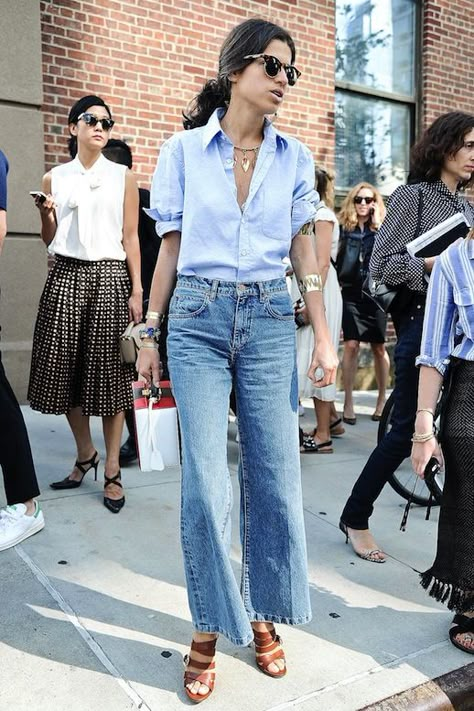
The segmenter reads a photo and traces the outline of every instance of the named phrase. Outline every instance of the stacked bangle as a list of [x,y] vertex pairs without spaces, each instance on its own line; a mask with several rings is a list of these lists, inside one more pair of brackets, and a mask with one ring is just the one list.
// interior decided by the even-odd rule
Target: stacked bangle
[[149,320],[158,321],[159,324],[161,324],[165,316],[162,312],[148,310],[145,317],[145,320]]
[[424,433],[418,433],[414,432],[411,440],[413,444],[414,443],[424,443],[434,438],[435,437],[435,433],[434,428],[432,431]]
[[154,341],[142,341],[140,345],[140,349],[145,348],[145,349],[149,349],[158,350],[158,344]]
[[304,297],[305,294],[314,291],[322,292],[323,288],[322,281],[320,274],[310,274],[303,277],[299,282],[299,287],[301,295]]

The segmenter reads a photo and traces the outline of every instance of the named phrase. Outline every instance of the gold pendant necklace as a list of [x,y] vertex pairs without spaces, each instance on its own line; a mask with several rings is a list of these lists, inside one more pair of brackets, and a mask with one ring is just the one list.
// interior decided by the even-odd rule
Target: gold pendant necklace
[[[234,158],[233,166],[237,165],[237,157],[235,151],[241,151],[243,155],[240,164],[242,168],[245,173],[249,170],[250,166],[254,167],[255,166],[260,146],[249,148],[245,148],[234,146]],[[252,152],[254,153],[252,164],[250,159],[246,156],[248,152]]]

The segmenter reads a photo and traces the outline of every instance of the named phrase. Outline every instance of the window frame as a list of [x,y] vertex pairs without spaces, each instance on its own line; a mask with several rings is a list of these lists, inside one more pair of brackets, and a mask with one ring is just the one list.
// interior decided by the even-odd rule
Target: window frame
[[[409,110],[409,148],[411,147],[419,134],[421,129],[422,114],[421,110],[422,96],[423,57],[422,50],[423,4],[423,0],[413,0],[414,8],[414,90],[412,95],[410,95],[373,88],[353,82],[342,80],[335,78],[335,86],[334,101],[336,105],[336,94],[341,92],[356,97],[379,99],[398,105],[408,106]],[[340,185],[336,174],[335,194],[336,206],[339,206],[343,198],[353,185],[346,186]],[[390,195],[382,194],[385,199]],[[361,176],[361,182],[365,178]]]

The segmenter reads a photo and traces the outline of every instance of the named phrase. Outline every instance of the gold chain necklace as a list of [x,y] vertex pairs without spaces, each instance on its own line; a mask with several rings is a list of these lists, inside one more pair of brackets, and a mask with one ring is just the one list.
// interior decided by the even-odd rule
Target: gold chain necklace
[[[254,167],[256,163],[257,158],[260,145],[255,147],[250,148],[246,148],[234,146],[234,157],[233,166],[235,167],[238,161],[236,156],[235,151],[241,151],[243,155],[240,164],[245,174],[251,166]],[[247,156],[247,152],[253,152],[254,155],[251,164],[251,160]]]

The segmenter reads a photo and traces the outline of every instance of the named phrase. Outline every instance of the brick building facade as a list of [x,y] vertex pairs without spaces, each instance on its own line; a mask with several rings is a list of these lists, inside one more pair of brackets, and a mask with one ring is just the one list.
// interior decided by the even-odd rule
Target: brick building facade
[[[3,288],[0,321],[4,327],[3,351],[12,379],[21,398],[25,395],[32,325],[47,266],[46,255],[37,237],[38,219],[26,190],[37,188],[42,172],[67,159],[67,114],[74,100],[87,93],[97,93],[110,103],[116,123],[113,136],[129,141],[134,152],[134,169],[141,184],[148,185],[162,140],[181,128],[181,112],[207,79],[215,75],[219,47],[230,28],[247,17],[260,16],[281,24],[294,35],[302,77],[288,95],[277,119],[280,128],[302,139],[310,147],[317,162],[330,169],[338,168],[338,150],[350,166],[359,148],[353,145],[352,122],[345,122],[344,148],[339,145],[337,99],[356,99],[354,106],[377,104],[380,115],[388,116],[385,137],[396,146],[400,128],[397,115],[406,115],[406,135],[399,154],[407,158],[409,143],[438,114],[455,109],[472,111],[474,67],[471,56],[474,43],[473,0],[198,0],[17,0],[13,3],[2,3],[2,45],[0,49],[0,102],[1,148],[7,152],[11,165],[10,178],[9,241],[0,265]],[[346,28],[358,43],[366,35],[372,57],[362,54],[365,65],[383,67],[390,60],[395,78],[397,61],[406,73],[408,64],[413,77],[410,97],[397,90],[381,91],[368,69],[365,78],[346,81],[337,76],[338,50],[336,18],[353,13]],[[378,18],[409,18],[394,32],[381,35],[374,21]],[[29,39],[19,56],[17,50],[18,36]],[[336,169],[336,180],[342,194],[345,186]],[[398,181],[406,167],[398,165]],[[15,132],[5,132],[5,126],[15,126]],[[367,178],[356,171],[357,179]],[[358,121],[357,108],[352,119]]]

